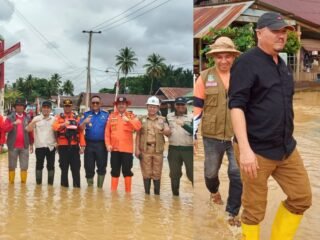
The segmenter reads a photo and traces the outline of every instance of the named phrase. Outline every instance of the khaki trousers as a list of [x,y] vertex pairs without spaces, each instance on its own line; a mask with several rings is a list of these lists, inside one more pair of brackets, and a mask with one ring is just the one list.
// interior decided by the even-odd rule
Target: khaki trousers
[[140,162],[141,169],[142,173],[144,179],[148,179],[160,180],[161,178],[162,169],[163,165],[163,153],[156,153],[155,151],[155,147],[151,146],[147,146],[147,151],[143,152],[142,154],[142,158]]
[[[256,155],[259,167],[257,178],[251,179],[241,170],[241,177],[243,184],[242,205],[244,209],[241,218],[243,223],[250,225],[255,225],[260,223],[264,219],[267,202],[268,185],[267,187],[268,178],[272,176],[280,186],[283,191],[287,196],[287,199],[283,202],[285,207],[291,212],[295,214],[302,214],[311,206],[312,198],[311,189],[308,176],[299,153],[296,148],[287,159],[280,161],[271,160],[258,155]],[[235,156],[239,165],[239,147],[235,142],[234,146]]]

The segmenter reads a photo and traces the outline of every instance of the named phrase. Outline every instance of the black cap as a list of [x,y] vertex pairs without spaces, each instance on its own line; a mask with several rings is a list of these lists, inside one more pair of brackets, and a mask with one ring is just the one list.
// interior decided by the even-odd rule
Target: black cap
[[63,101],[63,105],[66,106],[72,106],[72,101],[70,99],[66,99]]
[[25,99],[19,98],[15,101],[15,106],[18,105],[26,106],[26,103]]
[[175,99],[175,103],[178,104],[176,103],[182,104],[186,104],[187,101],[186,100],[184,97],[179,97]]
[[272,12],[266,12],[268,13],[264,13],[258,20],[257,25],[257,29],[261,29],[265,27],[269,28],[271,30],[279,30],[285,28],[286,28],[289,30],[294,31],[295,29],[294,27],[286,23],[283,17],[280,13]]
[[52,103],[49,101],[45,101],[42,103],[42,107],[46,106],[50,108],[52,107]]

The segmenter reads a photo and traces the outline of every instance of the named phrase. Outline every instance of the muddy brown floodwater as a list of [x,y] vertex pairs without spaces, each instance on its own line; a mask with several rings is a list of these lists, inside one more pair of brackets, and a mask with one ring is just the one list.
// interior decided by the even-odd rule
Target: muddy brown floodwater
[[[314,240],[319,239],[320,233],[320,133],[320,92],[301,92],[295,94],[294,100],[295,120],[295,130],[294,135],[298,143],[298,148],[304,160],[304,163],[308,172],[312,188],[313,196],[313,205],[306,213],[296,235],[295,240]],[[195,239],[200,240],[232,240],[241,238],[241,230],[234,228],[229,228],[226,223],[224,210],[226,206],[213,206],[209,201],[209,194],[205,186],[203,174],[203,162],[204,156],[202,144],[200,142],[199,150],[196,155],[194,164],[195,174],[194,219],[195,225]],[[269,182],[268,203],[267,210],[265,218],[261,225],[261,240],[266,240],[270,238],[270,233],[272,222],[279,204],[285,197],[277,183],[271,178]],[[225,158],[220,171],[221,191],[224,200],[226,200],[228,184],[227,171],[227,159]]]
[[[60,187],[60,170],[56,161],[56,175],[53,187],[48,187],[46,183],[41,186],[35,186],[35,156],[31,155],[27,185],[21,185],[18,168],[16,172],[16,183],[8,186],[7,159],[6,153],[1,155],[0,162],[0,240],[24,240],[28,239],[37,240],[56,240],[113,239],[122,240],[126,239],[153,240],[193,239],[193,189],[184,174],[181,181],[180,197],[172,197],[170,184],[168,163],[165,158],[161,188],[161,196],[156,198],[153,194],[145,197],[138,159],[134,159],[133,171],[135,175],[133,179],[132,194],[124,193],[123,177],[119,182],[118,193],[110,193],[110,168],[108,163],[106,182],[103,189],[87,188],[83,166],[81,172],[81,189],[68,189]],[[45,170],[44,179],[48,176]],[[69,173],[69,180],[73,183]]]

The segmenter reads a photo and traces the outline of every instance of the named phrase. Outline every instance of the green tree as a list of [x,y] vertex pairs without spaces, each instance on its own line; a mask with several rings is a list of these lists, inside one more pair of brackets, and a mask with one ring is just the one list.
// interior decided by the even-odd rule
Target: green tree
[[54,95],[58,95],[59,91],[62,81],[61,82],[61,77],[58,73],[54,73],[51,77],[49,81],[49,85],[48,83],[49,90],[48,88],[50,94],[49,94],[50,96]]
[[153,85],[154,79],[156,79],[163,75],[164,70],[166,66],[164,63],[165,59],[158,54],[152,53],[154,54],[149,55],[147,59],[148,63],[143,66],[146,68],[146,73],[151,79],[151,83],[150,90],[149,94],[152,95],[153,91]]
[[16,100],[17,99],[22,97],[24,95],[21,92],[13,88],[10,87],[9,86],[5,92],[4,99],[5,104],[4,104],[5,109],[10,110]]
[[69,80],[66,80],[63,84],[62,89],[65,94],[69,96],[74,96],[73,91],[74,93],[74,87],[73,83]]
[[23,90],[24,96],[28,101],[32,101],[33,99],[32,95],[34,84],[34,79],[32,75],[30,73],[26,78],[24,84],[24,92]]
[[126,88],[126,78],[129,72],[133,70],[135,65],[138,60],[135,56],[136,56],[135,52],[130,48],[126,47],[121,49],[120,48],[119,55],[116,55],[116,65],[119,69],[125,76],[124,92],[125,94]]

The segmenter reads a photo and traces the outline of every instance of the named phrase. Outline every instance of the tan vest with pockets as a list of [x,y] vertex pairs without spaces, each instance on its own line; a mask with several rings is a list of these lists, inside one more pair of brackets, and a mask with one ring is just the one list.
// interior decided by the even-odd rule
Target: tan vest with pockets
[[[147,150],[147,127],[148,127],[147,123],[148,119],[147,116],[144,116],[140,118],[141,124],[142,122],[142,127],[140,131],[140,142],[139,144],[144,152]],[[155,135],[156,149],[156,153],[163,153],[164,149],[165,141],[163,133],[161,133],[159,129],[155,129],[156,133]],[[163,117],[159,116],[157,116],[164,119],[165,122],[165,120]]]
[[224,87],[223,83],[216,71],[215,66],[200,73],[205,86],[205,95],[203,112],[202,121],[202,136],[211,138],[215,138],[221,140],[231,140],[231,137],[234,135],[231,123],[230,112],[228,108],[228,96],[227,92]]

